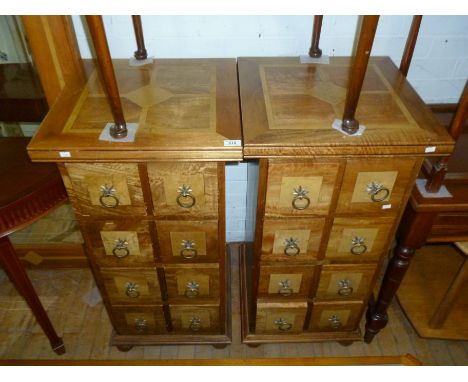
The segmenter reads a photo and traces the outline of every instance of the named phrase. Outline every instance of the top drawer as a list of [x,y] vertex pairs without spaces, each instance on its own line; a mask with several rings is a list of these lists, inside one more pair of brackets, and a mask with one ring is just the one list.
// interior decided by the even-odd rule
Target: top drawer
[[340,166],[340,162],[322,161],[324,162],[310,161],[295,161],[281,162],[269,161],[265,211],[265,215],[270,216],[297,216],[326,215],[328,214],[336,186],[336,181]]
[[[155,215],[159,217],[175,217],[179,219],[186,219],[215,218],[218,214],[218,164],[213,162],[209,163],[161,163],[149,163],[147,167],[153,202]],[[221,184],[224,185],[224,175],[221,180]]]
[[146,215],[147,213],[144,201],[141,183],[137,164],[111,163],[100,164],[90,163],[69,164],[65,164],[69,178],[64,177],[64,183],[67,188],[75,208],[83,215],[106,216],[106,217],[128,215]]
[[414,172],[416,163],[420,159],[410,158],[365,158],[363,159],[349,159],[346,166],[339,198],[336,213],[369,213],[394,214],[406,200],[404,196],[410,182],[413,183]]

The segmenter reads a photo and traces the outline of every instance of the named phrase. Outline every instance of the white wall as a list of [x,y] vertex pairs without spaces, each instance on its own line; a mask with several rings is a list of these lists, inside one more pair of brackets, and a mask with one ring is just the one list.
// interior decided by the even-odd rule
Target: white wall
[[[312,24],[312,16],[142,16],[146,47],[151,57],[162,58],[234,57],[247,56],[295,56],[307,53],[310,43]],[[429,103],[454,103],[458,101],[468,75],[468,16],[424,16],[408,79],[423,99]],[[240,241],[251,237],[251,226],[245,229],[247,181],[247,164],[241,163],[227,168],[226,174],[227,188],[227,241]],[[373,55],[389,55],[398,66],[412,18],[408,16],[381,16],[372,52]],[[321,45],[324,54],[340,56],[351,54],[357,23],[357,16],[325,16],[323,21]],[[124,16],[103,16],[112,57],[128,59],[136,48],[131,18]],[[87,59],[91,56],[88,40],[81,17],[73,16],[74,23],[82,56]]]

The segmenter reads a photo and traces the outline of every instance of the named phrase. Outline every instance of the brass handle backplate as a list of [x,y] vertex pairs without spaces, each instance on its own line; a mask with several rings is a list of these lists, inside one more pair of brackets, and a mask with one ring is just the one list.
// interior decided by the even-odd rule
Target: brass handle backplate
[[135,328],[138,333],[142,333],[146,331],[148,327],[147,322],[146,320],[142,318],[137,318],[139,319],[135,319]]
[[279,284],[280,287],[278,291],[279,294],[285,297],[292,295],[294,293],[293,289],[289,280],[282,280],[284,281],[280,281]]

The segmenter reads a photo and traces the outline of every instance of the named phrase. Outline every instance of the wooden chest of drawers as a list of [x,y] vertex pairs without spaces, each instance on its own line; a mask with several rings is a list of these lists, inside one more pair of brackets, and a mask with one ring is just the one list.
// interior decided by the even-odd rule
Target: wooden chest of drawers
[[134,142],[110,142],[99,139],[101,131],[111,117],[102,86],[94,68],[88,67],[89,81],[84,89],[66,89],[60,96],[29,147],[30,156],[35,160],[57,162],[84,236],[91,267],[115,331],[113,343],[123,349],[134,344],[207,343],[222,345],[230,342],[229,279],[225,250],[225,161],[241,159],[239,106],[235,60],[162,60],[150,65],[130,67],[128,61],[116,60],[114,64],[127,122],[139,123]]
[[425,109],[421,101],[388,58],[375,58],[370,60],[356,117],[366,127],[362,135],[348,136],[332,128],[332,122],[342,117],[350,63],[348,58],[332,58],[329,65],[301,64],[297,58],[240,58],[238,66],[244,136],[244,157],[253,161],[248,165],[258,177],[258,194],[248,196],[248,209],[256,209],[256,229],[253,247],[244,253],[241,258],[243,330],[243,341],[247,343],[332,340],[348,341],[361,339],[360,324],[397,226],[422,162],[422,157],[432,152],[443,155],[451,151],[451,140]]

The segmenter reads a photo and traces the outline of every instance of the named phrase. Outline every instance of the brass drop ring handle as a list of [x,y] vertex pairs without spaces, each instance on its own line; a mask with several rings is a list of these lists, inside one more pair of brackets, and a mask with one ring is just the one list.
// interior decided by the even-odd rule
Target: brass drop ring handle
[[111,194],[102,194],[99,199],[100,203],[103,207],[110,208],[116,208],[119,204],[119,200],[115,195]]
[[350,296],[353,292],[353,288],[349,286],[343,286],[345,287],[341,287],[338,291],[338,294],[341,296]]
[[287,297],[293,294],[293,292],[294,292],[292,288],[280,288],[278,291],[278,293],[282,296]]
[[140,293],[137,288],[138,288],[138,285],[134,283],[130,282],[128,282],[126,288],[125,293],[128,297],[133,298],[138,298],[140,295]]
[[281,318],[275,321],[275,325],[277,325],[279,330],[282,331],[288,331],[292,328],[292,324],[288,322]]
[[180,254],[183,258],[188,259],[192,259],[196,257],[197,255],[197,250],[193,248],[183,248],[180,252]]
[[147,325],[147,321],[145,319],[139,318],[137,319],[135,319],[135,328],[138,333],[142,333],[146,331],[148,327]]
[[179,194],[176,199],[177,204],[181,207],[186,208],[190,208],[195,205],[196,201],[195,197],[190,193],[192,193],[192,189],[184,184],[178,188],[178,192]]
[[330,316],[328,320],[329,320],[330,323],[330,327],[334,329],[338,329],[341,325],[341,319],[338,315],[334,314],[335,315]]
[[195,197],[189,194],[187,195],[185,195],[179,194],[176,200],[179,206],[183,207],[184,208],[190,208],[195,205],[196,201]]
[[184,294],[187,298],[194,298],[198,296],[200,292],[199,291],[199,285],[198,283],[194,281],[191,281],[187,283],[186,288]]
[[371,182],[371,183],[367,185],[367,191],[370,195],[372,201],[375,202],[379,202],[383,201],[388,198],[390,194],[390,190],[388,188],[377,182]]
[[300,249],[298,245],[295,243],[289,243],[285,246],[284,253],[285,255],[290,256],[296,256],[300,253]]
[[357,243],[353,244],[350,250],[350,252],[354,255],[359,255],[364,254],[367,250],[367,246],[363,243]]
[[201,319],[198,317],[192,317],[190,321],[189,328],[193,331],[199,331],[202,327],[201,323]]
[[123,258],[127,257],[130,253],[130,252],[127,246],[128,245],[127,241],[120,239],[118,239],[114,242],[116,242],[115,246],[112,251],[113,256],[120,259]]
[[[308,208],[310,204],[310,198],[305,195],[298,195],[293,198],[292,203],[293,208],[299,210],[304,210]],[[302,204],[303,202],[305,199],[305,204]]]

